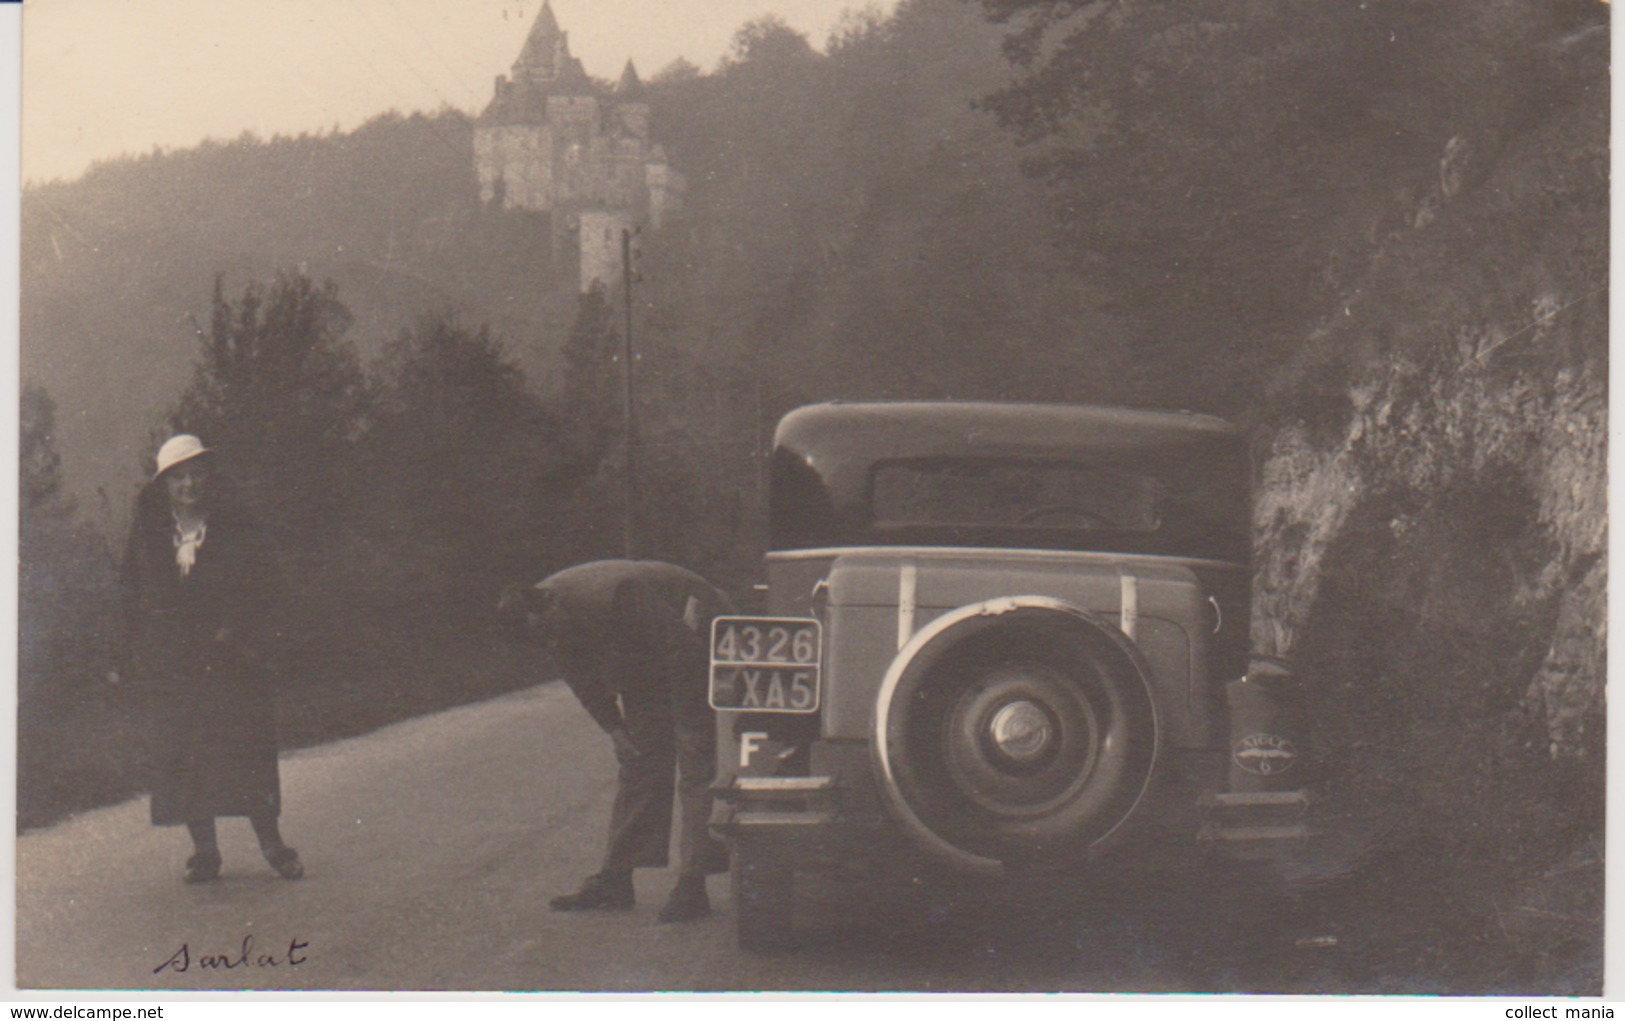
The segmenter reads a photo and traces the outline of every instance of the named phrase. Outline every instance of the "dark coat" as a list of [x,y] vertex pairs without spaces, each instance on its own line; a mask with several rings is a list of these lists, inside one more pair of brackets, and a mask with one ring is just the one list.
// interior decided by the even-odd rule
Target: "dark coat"
[[675,565],[657,561],[604,560],[578,565],[550,576],[534,587],[546,628],[559,636],[555,651],[567,683],[596,722],[608,732],[623,723],[616,696],[647,696],[704,702],[711,619],[732,612],[728,597],[698,575]]
[[[253,520],[229,499],[211,500],[204,539],[190,572],[182,578],[176,562],[173,521],[163,483],[155,482],[142,491],[119,579],[125,620],[124,666],[140,708],[138,722],[148,736],[147,778],[152,793],[151,814],[154,825],[172,825],[217,816],[276,816],[280,808],[274,697],[256,644],[264,613],[280,586],[276,555]],[[220,628],[230,629],[229,641],[216,641]]]

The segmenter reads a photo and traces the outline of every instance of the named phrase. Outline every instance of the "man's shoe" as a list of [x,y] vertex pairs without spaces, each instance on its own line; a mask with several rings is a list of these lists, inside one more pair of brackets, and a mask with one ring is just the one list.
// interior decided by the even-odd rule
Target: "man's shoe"
[[588,876],[577,893],[562,895],[554,898],[549,902],[552,910],[569,912],[600,909],[605,910],[629,910],[634,904],[634,891],[630,874],[623,876],[606,877],[601,875]]
[[681,877],[657,917],[661,923],[676,923],[690,921],[707,916],[711,913],[704,877]]
[[188,858],[183,879],[184,883],[193,884],[211,881],[219,877],[222,865],[222,858],[218,851],[199,851]]

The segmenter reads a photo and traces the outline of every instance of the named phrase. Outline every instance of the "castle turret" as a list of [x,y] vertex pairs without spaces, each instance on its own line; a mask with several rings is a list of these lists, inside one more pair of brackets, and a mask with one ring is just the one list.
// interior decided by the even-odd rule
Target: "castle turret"
[[614,110],[616,127],[623,133],[641,140],[647,140],[649,135],[650,109],[647,99],[647,91],[632,62],[629,58],[614,91]]
[[546,0],[512,68],[513,80],[545,84],[557,78],[570,62],[566,32],[562,32],[550,5]]
[[646,89],[636,69],[633,61],[629,58],[625,65],[615,88],[615,94],[618,101],[632,101],[641,102],[646,98]]

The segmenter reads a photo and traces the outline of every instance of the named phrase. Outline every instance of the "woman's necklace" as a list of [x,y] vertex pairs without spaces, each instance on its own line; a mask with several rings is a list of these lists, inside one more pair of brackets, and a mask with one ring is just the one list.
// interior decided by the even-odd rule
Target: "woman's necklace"
[[177,564],[181,577],[186,577],[195,563],[198,549],[203,545],[206,533],[206,519],[200,515],[187,522],[183,522],[181,517],[177,512],[174,516],[176,527],[174,538]]

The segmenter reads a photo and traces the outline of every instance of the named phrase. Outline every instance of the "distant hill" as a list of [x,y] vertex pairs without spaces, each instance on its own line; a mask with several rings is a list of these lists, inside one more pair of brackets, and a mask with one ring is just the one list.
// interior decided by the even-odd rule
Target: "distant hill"
[[[1123,329],[1090,310],[1090,288],[1047,244],[1050,216],[1041,186],[1021,175],[1019,149],[974,102],[1008,77],[997,30],[968,5],[904,4],[895,17],[855,27],[824,56],[784,26],[759,26],[755,48],[713,74],[677,74],[650,82],[656,135],[691,182],[684,215],[668,231],[640,239],[639,342],[767,384],[783,400],[868,396],[1112,397],[1112,373],[1103,370],[1123,350]],[[60,406],[58,441],[68,486],[98,518],[96,488],[109,493],[112,520],[120,519],[152,424],[185,382],[215,275],[223,273],[228,294],[289,266],[335,281],[355,320],[350,335],[366,358],[426,309],[449,304],[502,337],[539,390],[553,390],[557,351],[575,311],[573,268],[551,258],[544,218],[479,208],[468,117],[441,113],[380,116],[352,132],[262,140],[251,137],[96,165],[82,179],[28,188],[22,204],[24,377],[43,384]]]
[[384,115],[347,134],[207,143],[193,150],[99,164],[80,180],[25,189],[22,206],[23,374],[43,384],[61,404],[60,437],[69,488],[84,494],[105,486],[117,506],[134,477],[148,429],[183,387],[196,349],[195,325],[206,324],[214,276],[221,273],[229,294],[282,268],[304,267],[313,277],[334,279],[356,319],[351,338],[369,355],[425,310],[447,304],[476,312],[504,334],[529,371],[545,376],[551,362],[542,338],[560,336],[574,313],[572,287],[550,266],[544,230],[527,216],[484,217],[474,201],[468,120],[456,112],[433,115]]

